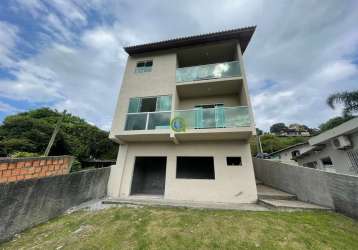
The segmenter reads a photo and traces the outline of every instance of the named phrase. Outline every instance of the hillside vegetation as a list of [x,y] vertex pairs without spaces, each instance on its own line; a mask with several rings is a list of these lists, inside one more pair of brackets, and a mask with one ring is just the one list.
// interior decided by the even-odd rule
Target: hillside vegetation
[[[58,111],[47,108],[38,109],[13,115],[6,117],[2,125],[0,125],[0,155],[7,156],[21,152],[27,152],[42,155],[45,150],[55,126],[59,118],[62,114]],[[95,126],[88,123],[79,117],[70,114],[66,114],[61,125],[61,127],[49,155],[62,155],[66,154],[75,156],[79,160],[83,160],[91,158],[102,159],[116,159],[117,149],[117,145],[108,139],[108,132],[102,130]]]
[[[281,137],[270,134],[265,134],[260,137],[261,139],[261,143],[263,151],[263,152],[267,153],[271,153],[276,151],[290,146],[293,145],[307,141],[310,138],[306,137]],[[251,140],[250,146],[251,144],[251,152],[254,157],[257,153],[257,144],[256,137]]]

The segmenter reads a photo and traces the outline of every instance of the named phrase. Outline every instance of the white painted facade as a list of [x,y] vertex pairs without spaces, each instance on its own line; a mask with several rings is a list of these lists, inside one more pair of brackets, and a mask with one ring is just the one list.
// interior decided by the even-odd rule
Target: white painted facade
[[[235,40],[219,42],[218,47],[214,44],[157,51],[129,56],[126,67],[110,133],[110,138],[120,144],[116,166],[112,166],[108,189],[109,196],[116,198],[132,198],[131,189],[134,173],[136,157],[161,156],[166,158],[165,187],[162,199],[193,201],[228,202],[237,203],[252,203],[257,201],[257,193],[249,143],[250,137],[256,133],[255,129],[251,104],[248,92],[243,59],[239,41]],[[175,117],[178,110],[194,109],[197,105],[221,103],[226,108],[245,106],[248,110],[247,116],[250,122],[246,125],[240,126],[194,128],[188,128],[182,132],[176,132],[169,128],[153,129],[127,130],[126,123],[129,109],[130,99],[136,97],[148,97],[170,95],[172,99],[171,110],[171,118]],[[178,53],[187,53],[182,51],[188,49],[195,52],[196,48],[203,50],[207,49],[207,54],[214,50],[217,55],[226,46],[230,49],[234,48],[234,60],[238,61],[241,72],[240,76],[200,80],[181,83],[177,82],[176,77],[178,65]],[[214,157],[215,179],[180,179],[176,176],[178,156],[197,156]],[[140,73],[135,73],[137,63],[146,60],[152,60],[153,64],[150,72]],[[228,166],[226,157],[241,157],[241,165],[233,166]],[[230,51],[224,49],[222,53]],[[225,121],[229,120],[228,116]]]
[[[316,169],[344,174],[354,175],[358,175],[358,118],[355,118],[338,126],[330,130],[324,132],[310,139],[309,142],[313,149],[303,153],[297,160],[299,164],[307,167],[311,167],[315,166]],[[338,149],[333,145],[333,140],[340,136],[346,136],[350,142],[351,146],[344,149]],[[332,164],[327,164],[327,157],[331,160]]]

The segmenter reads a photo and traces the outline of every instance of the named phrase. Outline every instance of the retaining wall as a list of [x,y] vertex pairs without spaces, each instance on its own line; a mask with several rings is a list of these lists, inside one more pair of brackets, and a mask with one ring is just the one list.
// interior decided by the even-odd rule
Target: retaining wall
[[313,203],[335,209],[335,210],[351,217],[358,218],[358,176],[347,175],[332,173],[304,167],[285,164],[270,160],[266,160],[254,158],[253,160],[255,173],[256,178],[264,182],[264,184],[281,190],[289,193],[296,194],[299,200]]
[[0,184],[0,242],[9,239],[15,234],[35,225],[45,222],[64,213],[69,208],[80,204],[88,200],[101,198],[107,195],[107,185],[110,172],[110,167],[98,169],[77,172],[66,175],[55,176]]

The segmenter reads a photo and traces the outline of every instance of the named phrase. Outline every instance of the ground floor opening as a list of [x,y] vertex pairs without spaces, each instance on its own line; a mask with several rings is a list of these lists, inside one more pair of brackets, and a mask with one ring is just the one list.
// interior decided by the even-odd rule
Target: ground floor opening
[[167,157],[136,157],[135,160],[131,189],[131,195],[142,195],[140,194],[149,195],[164,195],[165,187],[165,181]]

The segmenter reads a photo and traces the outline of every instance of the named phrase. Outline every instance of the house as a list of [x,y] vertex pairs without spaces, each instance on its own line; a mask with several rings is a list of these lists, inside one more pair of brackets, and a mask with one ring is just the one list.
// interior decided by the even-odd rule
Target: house
[[293,124],[286,128],[286,129],[281,131],[277,134],[275,135],[280,136],[296,136],[309,137],[311,135],[309,131],[302,126],[298,124]]
[[358,173],[358,118],[354,118],[332,129],[326,131],[309,139],[309,143],[311,148],[303,152],[299,155],[295,157],[299,165],[322,170],[344,174],[357,175]]
[[274,152],[269,155],[272,159],[280,161],[284,163],[290,164],[293,165],[298,165],[297,160],[294,159],[301,154],[301,153],[306,151],[311,148],[311,147],[308,142],[302,142],[282,149]]
[[112,168],[108,188],[110,196],[120,198],[155,197],[161,199],[189,201],[206,201],[244,203],[256,202],[257,196],[249,139],[256,133],[244,67],[243,55],[255,30],[255,26],[239,29],[180,38],[158,42],[132,46],[123,48],[129,54],[110,133],[110,138],[120,144],[117,163]]

